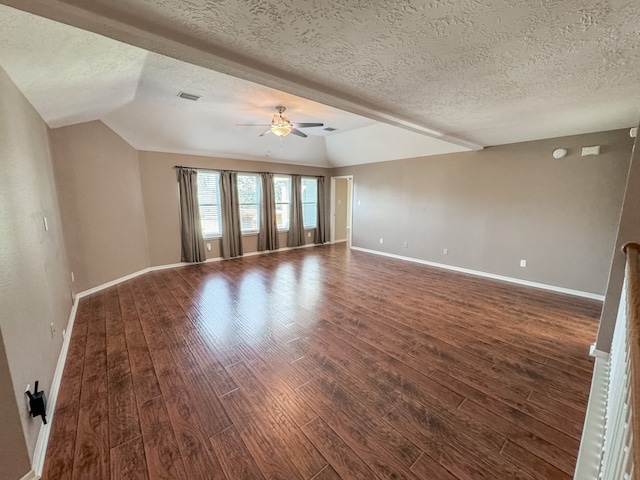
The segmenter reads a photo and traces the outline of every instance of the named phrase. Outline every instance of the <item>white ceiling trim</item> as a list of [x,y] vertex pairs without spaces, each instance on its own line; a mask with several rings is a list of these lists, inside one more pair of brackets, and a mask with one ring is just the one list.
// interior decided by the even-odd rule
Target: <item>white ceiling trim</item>
[[134,25],[126,23],[105,8],[94,12],[60,0],[0,0],[1,3],[63,23],[100,34],[144,49],[283,91],[349,112],[405,129],[471,150],[482,150],[483,145],[443,133],[429,125],[414,122],[410,120],[343,97],[338,92],[332,91],[317,83],[298,77],[269,65],[262,64],[186,36],[180,38],[173,32],[163,31],[151,25]]

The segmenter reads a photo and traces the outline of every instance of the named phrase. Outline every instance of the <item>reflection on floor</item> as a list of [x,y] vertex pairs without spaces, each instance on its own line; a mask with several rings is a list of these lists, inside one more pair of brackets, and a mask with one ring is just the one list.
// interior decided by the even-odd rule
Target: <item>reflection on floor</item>
[[595,336],[601,303],[478,278],[353,251],[342,243],[149,273],[81,300],[73,333],[45,463],[44,478],[288,479],[462,479],[475,478],[570,479],[574,468],[592,371],[588,348]]

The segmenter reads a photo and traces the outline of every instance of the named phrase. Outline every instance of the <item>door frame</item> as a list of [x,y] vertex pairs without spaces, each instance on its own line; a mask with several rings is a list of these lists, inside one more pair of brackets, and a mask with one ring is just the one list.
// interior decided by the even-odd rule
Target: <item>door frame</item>
[[353,175],[345,175],[341,176],[331,176],[330,199],[330,243],[335,244],[335,209],[336,211],[335,194],[336,187],[335,180],[338,179],[348,179],[348,189],[347,194],[351,199],[351,209],[347,211],[348,232],[348,236],[347,240],[350,247],[352,242],[353,220],[352,212],[354,207],[353,200],[354,183],[353,179]]

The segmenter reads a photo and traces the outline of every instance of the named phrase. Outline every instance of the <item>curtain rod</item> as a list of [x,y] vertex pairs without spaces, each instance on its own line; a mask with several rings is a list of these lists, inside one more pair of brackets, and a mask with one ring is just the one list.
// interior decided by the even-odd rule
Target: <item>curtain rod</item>
[[[270,172],[264,172],[250,171],[227,169],[216,169],[201,167],[191,167],[178,165],[174,165],[173,169],[186,169],[203,170],[220,172],[221,171],[226,171],[238,173],[260,174],[267,173],[271,173],[277,175],[292,175],[294,174],[289,174]],[[320,178],[321,177],[325,177],[325,175],[300,175],[300,176]]]

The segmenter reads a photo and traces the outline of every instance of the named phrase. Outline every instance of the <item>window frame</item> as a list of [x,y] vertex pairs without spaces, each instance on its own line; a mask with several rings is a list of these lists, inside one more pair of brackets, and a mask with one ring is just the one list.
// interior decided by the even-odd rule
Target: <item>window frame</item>
[[284,179],[288,180],[288,202],[277,202],[274,194],[274,200],[277,213],[278,205],[287,205],[289,214],[286,220],[286,227],[282,228],[278,225],[277,228],[278,232],[288,232],[290,228],[291,206],[292,175],[279,174],[274,176],[274,187],[277,179]]
[[[241,235],[255,235],[260,233],[260,228],[262,196],[262,183],[260,174],[247,172],[238,172],[236,182],[237,182],[239,211],[240,215],[240,231]],[[256,197],[257,203],[249,203],[241,201],[240,188],[240,177],[253,177],[257,180],[255,181],[256,189]],[[243,205],[256,206],[256,229],[244,230],[242,226],[242,209]]]
[[[220,171],[205,170],[207,171],[197,170],[198,188],[198,206],[200,214],[200,222],[203,239],[219,239],[222,235],[222,221],[220,187]],[[201,203],[200,190],[200,180],[201,176],[212,176],[216,177],[216,196],[217,203]],[[217,206],[218,233],[206,234],[203,227],[202,206]]]
[[[301,196],[300,201],[303,214],[303,229],[307,230],[308,229],[317,229],[318,225],[318,216],[317,212],[318,204],[318,181],[317,177],[304,177],[304,175],[301,179],[301,189],[300,194]],[[315,181],[316,187],[316,194],[314,202],[303,202],[303,189],[304,191],[303,182],[306,180],[311,180]],[[316,210],[315,219],[315,225],[311,226],[306,225],[304,217],[305,205],[311,205],[315,205],[315,212]]]

